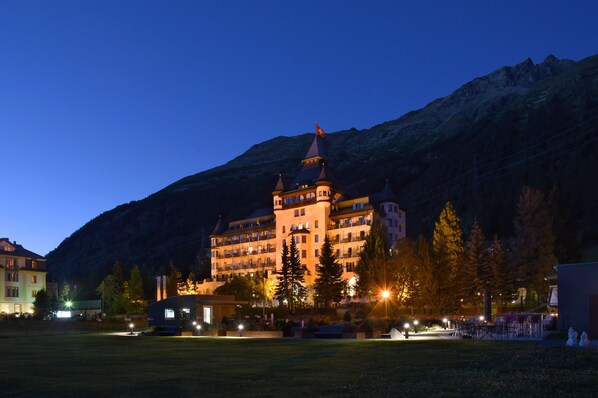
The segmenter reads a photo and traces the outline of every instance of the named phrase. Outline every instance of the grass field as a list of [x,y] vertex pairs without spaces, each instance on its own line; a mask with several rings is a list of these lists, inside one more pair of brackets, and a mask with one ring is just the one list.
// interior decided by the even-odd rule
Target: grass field
[[559,397],[589,397],[598,395],[598,350],[560,347],[542,348],[531,342],[446,341],[338,341],[149,337],[129,337],[92,333],[15,336],[0,333],[0,397],[72,396],[81,397],[129,396],[242,397],[279,397],[283,396],[404,397],[441,396],[446,397],[483,396]]

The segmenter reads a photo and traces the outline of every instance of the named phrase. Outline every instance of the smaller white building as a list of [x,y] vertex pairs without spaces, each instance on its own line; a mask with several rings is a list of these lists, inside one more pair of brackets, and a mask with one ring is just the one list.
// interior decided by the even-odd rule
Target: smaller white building
[[46,289],[46,273],[45,258],[24,248],[15,242],[10,242],[9,238],[0,238],[0,312],[9,314],[18,313],[33,313],[33,305],[36,295],[39,290]]

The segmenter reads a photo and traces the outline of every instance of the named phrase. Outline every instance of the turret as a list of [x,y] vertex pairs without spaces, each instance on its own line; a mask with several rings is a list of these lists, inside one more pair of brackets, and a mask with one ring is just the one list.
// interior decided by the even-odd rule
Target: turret
[[279,172],[279,178],[275,188],[273,192],[272,191],[273,197],[273,209],[276,210],[281,210],[282,208],[282,199],[280,195],[284,190],[284,184],[282,178],[282,176]]

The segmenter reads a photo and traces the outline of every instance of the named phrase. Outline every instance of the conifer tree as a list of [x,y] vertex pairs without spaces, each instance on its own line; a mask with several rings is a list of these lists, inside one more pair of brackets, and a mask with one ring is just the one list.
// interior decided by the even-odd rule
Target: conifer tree
[[297,308],[303,306],[307,295],[307,290],[305,286],[305,276],[306,268],[301,264],[298,250],[294,239],[292,239],[289,248],[289,257],[291,290],[290,310],[292,312]]
[[[481,272],[487,271],[487,260],[484,245],[484,236],[476,217],[473,223],[468,241],[465,250],[462,263],[458,268],[456,273],[457,277],[456,281],[456,285],[459,297],[465,303],[473,305],[479,304],[481,298],[479,297],[480,293],[484,288],[482,281],[482,276]],[[490,275],[485,275],[486,279],[490,278]]]
[[339,303],[342,298],[342,294],[345,284],[342,278],[343,270],[342,265],[338,263],[333,251],[329,237],[325,235],[319,258],[319,265],[316,266],[316,277],[314,285],[316,301],[320,303],[327,309],[332,302]]
[[130,279],[128,281],[126,294],[129,304],[128,313],[141,313],[144,308],[144,296],[142,280],[141,273],[139,267],[135,266],[131,271]]
[[360,295],[368,297],[374,296],[378,294],[377,289],[385,289],[392,284],[388,281],[387,264],[390,254],[390,244],[387,229],[378,216],[374,215],[371,227],[368,235],[365,240],[364,246],[359,254],[359,259],[355,271],[357,278],[357,290]]
[[520,196],[517,206],[517,213],[514,221],[515,227],[515,244],[513,252],[513,260],[518,272],[519,280],[522,286],[526,288],[527,302],[531,305],[535,305],[545,298],[548,292],[548,283],[544,280],[545,276],[554,272],[553,266],[558,262],[554,255],[554,245],[553,220],[543,194],[539,191],[529,187],[524,187]]
[[292,306],[291,301],[291,293],[292,289],[291,276],[291,269],[289,255],[289,249],[285,239],[282,243],[281,262],[281,269],[277,277],[277,283],[275,291],[275,297],[279,302],[281,306],[282,306],[286,299],[287,308],[290,312]]
[[494,285],[494,296],[496,301],[504,306],[507,303],[511,301],[516,292],[515,281],[515,275],[513,271],[510,267],[510,263],[507,259],[506,253],[502,247],[497,235],[495,235],[488,257],[488,264],[493,273]]
[[463,257],[463,233],[460,225],[461,221],[454,209],[451,202],[447,202],[436,223],[433,236],[433,251],[434,275],[438,288],[438,301],[441,310],[446,311],[450,310],[457,305],[457,293],[455,287],[456,273],[461,261]]
[[170,275],[167,276],[166,281],[166,286],[167,296],[175,296],[179,294],[179,288],[182,287],[180,283],[183,283],[182,279],[182,275],[180,271],[172,261],[171,261],[170,265],[171,271]]

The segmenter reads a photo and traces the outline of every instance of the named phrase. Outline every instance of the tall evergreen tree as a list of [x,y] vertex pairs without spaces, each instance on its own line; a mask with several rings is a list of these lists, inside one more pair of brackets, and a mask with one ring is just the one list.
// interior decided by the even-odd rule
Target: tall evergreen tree
[[355,271],[357,278],[357,290],[360,295],[368,297],[376,296],[380,293],[375,290],[386,289],[391,285],[388,278],[387,268],[390,255],[390,244],[387,229],[378,216],[374,215],[371,227],[368,235],[365,240],[364,246],[359,254],[359,259]]
[[[464,251],[463,261],[457,270],[456,287],[460,298],[465,304],[475,305],[479,304],[481,299],[480,295],[484,288],[482,281],[482,272],[488,271],[486,253],[484,245],[484,235],[476,218],[473,223],[467,244]],[[486,279],[491,276],[485,275]]]
[[517,290],[515,283],[515,274],[510,266],[511,262],[508,261],[506,252],[502,247],[497,235],[495,235],[488,257],[488,262],[489,266],[492,270],[494,282],[494,293],[495,301],[505,306],[509,302],[512,300]]
[[548,202],[553,220],[554,246],[554,254],[560,264],[580,262],[582,258],[579,234],[579,224],[573,210],[566,205],[557,191],[556,187],[553,187],[549,194]]
[[342,298],[342,294],[345,284],[342,278],[343,270],[342,265],[338,263],[333,251],[329,237],[325,235],[320,254],[319,259],[320,264],[316,266],[316,277],[314,285],[315,297],[315,301],[321,303],[325,308],[329,307],[332,302],[339,303]]
[[461,221],[454,209],[451,202],[447,202],[436,223],[433,235],[433,252],[434,274],[438,288],[438,294],[437,298],[441,311],[448,311],[454,308],[457,304],[457,295],[455,283],[457,270],[463,258],[463,233],[461,227]]
[[290,279],[291,285],[291,300],[289,300],[291,304],[290,309],[292,313],[297,308],[298,308],[303,306],[307,297],[307,290],[305,286],[305,276],[306,268],[301,263],[299,253],[294,239],[292,239],[289,248]]
[[167,276],[166,281],[166,288],[167,296],[169,297],[178,295],[179,288],[181,287],[184,282],[182,279],[182,273],[175,264],[171,260],[170,265],[170,271],[171,269],[170,275]]
[[291,301],[292,284],[291,281],[291,269],[289,255],[289,249],[285,239],[282,243],[281,260],[281,268],[280,272],[278,272],[276,289],[275,290],[275,298],[279,301],[280,305],[284,305],[286,299],[286,305],[288,310],[290,311],[292,306]]
[[545,299],[548,292],[548,284],[544,278],[554,272],[553,266],[558,262],[554,255],[554,240],[552,215],[542,193],[530,187],[524,187],[520,196],[517,206],[517,213],[514,221],[515,227],[515,244],[513,252],[513,260],[516,267],[521,285],[526,288],[526,299],[529,305],[536,305]]

